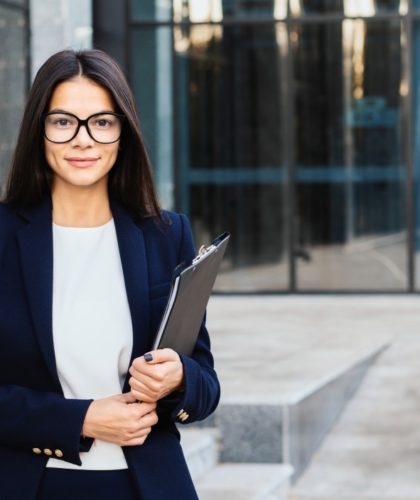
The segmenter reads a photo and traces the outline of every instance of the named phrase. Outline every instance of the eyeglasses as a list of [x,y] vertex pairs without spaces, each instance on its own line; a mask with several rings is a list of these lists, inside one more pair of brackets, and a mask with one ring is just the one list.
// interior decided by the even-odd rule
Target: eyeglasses
[[96,113],[83,120],[71,113],[54,111],[44,114],[44,133],[47,140],[54,143],[65,143],[70,141],[77,136],[81,126],[85,126],[90,137],[96,142],[104,144],[110,144],[118,141],[121,136],[124,115],[109,112],[105,113]]

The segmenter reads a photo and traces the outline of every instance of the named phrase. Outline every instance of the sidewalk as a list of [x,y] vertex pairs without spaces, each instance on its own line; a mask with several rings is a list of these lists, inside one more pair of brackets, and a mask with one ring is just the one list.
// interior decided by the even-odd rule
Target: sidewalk
[[211,299],[208,310],[208,323],[218,370],[222,384],[222,402],[245,398],[258,404],[270,397],[281,399],[305,388],[334,372],[341,364],[354,358],[372,345],[386,342],[390,345],[370,369],[355,396],[348,404],[338,422],[313,458],[308,468],[291,491],[289,500],[420,500],[420,298],[413,296],[309,296],[231,297],[216,296]]
[[384,313],[383,322],[379,317],[377,321],[383,323],[383,329],[396,335],[391,345],[371,368],[355,397],[351,400],[339,421],[314,457],[310,466],[292,490],[288,500],[420,500],[420,298],[388,298],[389,308]]

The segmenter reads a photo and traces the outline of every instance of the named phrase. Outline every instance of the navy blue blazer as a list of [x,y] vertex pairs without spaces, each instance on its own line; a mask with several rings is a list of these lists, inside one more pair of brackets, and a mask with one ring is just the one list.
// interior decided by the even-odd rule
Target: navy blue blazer
[[[62,460],[81,465],[79,452],[90,449],[93,440],[81,438],[81,429],[90,400],[73,400],[64,398],[56,368],[52,331],[53,258],[51,200],[47,196],[40,204],[29,209],[16,210],[5,204],[0,204],[0,498],[19,500],[34,500],[48,457],[49,449],[55,455],[63,454]],[[195,349],[191,357],[181,355],[185,376],[184,392],[173,394],[160,402],[158,407],[159,421],[143,445],[123,448],[128,465],[141,496],[144,500],[169,499],[189,500],[197,498],[180,445],[176,422],[185,423],[203,419],[216,408],[221,390],[214,370],[208,334],[203,322]],[[136,222],[120,204],[112,201],[111,208],[113,213],[133,327],[133,346],[132,359],[149,351],[168,296],[172,271],[176,265],[193,257],[194,251],[190,225],[185,216],[166,212],[170,224],[163,226],[151,217]],[[129,391],[128,374],[123,391]],[[181,422],[179,414],[190,417]]]

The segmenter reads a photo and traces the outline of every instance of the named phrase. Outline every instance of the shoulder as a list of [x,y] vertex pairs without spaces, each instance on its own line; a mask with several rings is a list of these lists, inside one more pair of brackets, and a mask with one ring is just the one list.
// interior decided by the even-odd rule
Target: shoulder
[[166,210],[162,210],[161,214],[161,218],[155,217],[146,217],[142,219],[140,224],[143,230],[147,232],[159,234],[166,238],[177,237],[182,237],[184,233],[191,231],[191,225],[186,215]]
[[0,202],[0,261],[4,251],[8,244],[13,240],[15,236],[18,231],[25,223],[21,216],[19,214],[17,210],[8,204]]
[[10,217],[14,212],[14,210],[9,203],[0,202],[0,221],[3,221],[6,217]]
[[22,222],[22,220],[16,209],[10,205],[6,203],[0,202],[0,231],[3,233],[9,229],[11,229]]
[[146,243],[149,247],[155,249],[159,248],[165,252],[175,253],[178,261],[192,258],[194,255],[194,246],[191,227],[190,223],[186,215],[166,210],[161,212],[161,218],[154,217],[144,218],[140,224],[144,232]]

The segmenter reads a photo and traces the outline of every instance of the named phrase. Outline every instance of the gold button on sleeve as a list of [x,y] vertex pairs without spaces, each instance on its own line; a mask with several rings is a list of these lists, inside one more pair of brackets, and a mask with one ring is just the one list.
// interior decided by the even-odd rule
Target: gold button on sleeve
[[46,449],[43,450],[44,454],[48,456],[52,456],[53,453],[51,449],[46,448]]
[[33,448],[32,449],[33,453],[38,455],[42,453],[42,450],[39,448],[35,448],[37,447]]
[[54,452],[54,453],[57,458],[61,458],[63,457],[63,453],[60,449],[56,449]]

